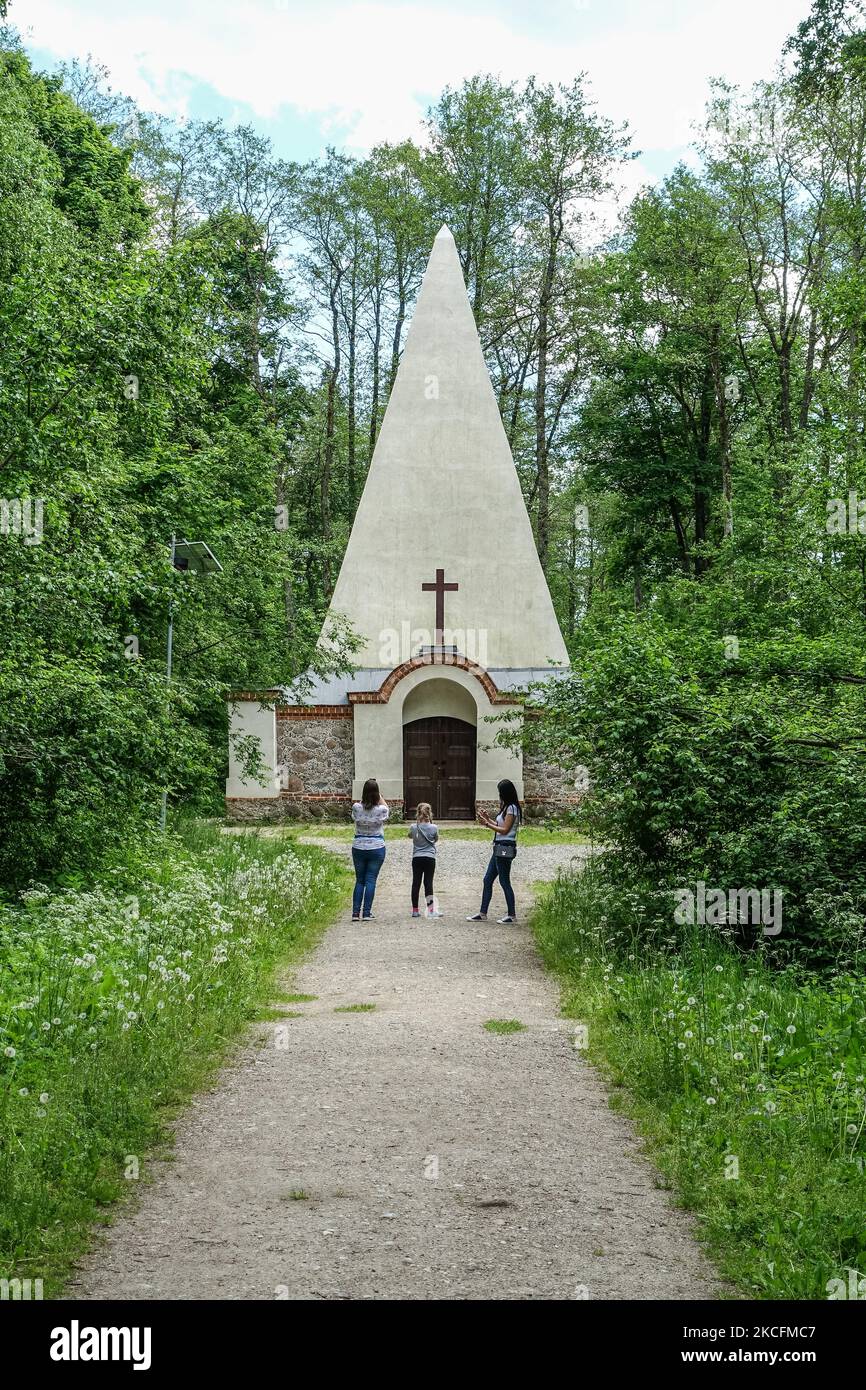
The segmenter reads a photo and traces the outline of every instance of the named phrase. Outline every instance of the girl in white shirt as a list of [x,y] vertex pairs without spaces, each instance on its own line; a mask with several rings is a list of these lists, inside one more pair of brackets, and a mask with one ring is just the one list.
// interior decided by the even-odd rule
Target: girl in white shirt
[[384,825],[389,815],[389,808],[380,794],[378,783],[375,779],[368,779],[364,785],[361,800],[352,805],[352,817],[355,827],[352,854],[356,878],[353,894],[352,921],[373,920],[372,908],[377,878],[385,858]]

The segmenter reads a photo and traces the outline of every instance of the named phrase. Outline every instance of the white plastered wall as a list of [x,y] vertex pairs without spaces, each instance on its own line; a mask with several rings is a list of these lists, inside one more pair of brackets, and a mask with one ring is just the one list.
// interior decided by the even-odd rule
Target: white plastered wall
[[[492,705],[482,684],[475,676],[458,668],[420,668],[401,679],[386,704],[356,704],[354,710],[355,770],[353,797],[359,797],[366,778],[376,777],[385,800],[403,798],[403,724],[413,719],[438,715],[460,718],[477,723],[476,799],[483,801],[498,801],[497,783],[504,778],[513,779],[519,795],[523,795],[522,752],[493,745],[498,727],[513,727],[513,721],[504,722],[507,715],[521,710],[519,705]],[[471,719],[467,695],[475,709],[475,720]],[[487,716],[495,716],[495,722],[488,722]]]
[[[226,784],[226,797],[276,798],[280,793],[280,778],[277,762],[276,707],[262,707],[258,701],[237,701],[229,703],[229,774]],[[260,754],[265,770],[262,783],[254,779],[245,780],[242,774],[241,762],[236,751],[235,738],[253,736],[259,740]]]
[[445,582],[459,585],[444,596],[444,640],[489,669],[547,669],[550,662],[567,668],[569,660],[540,561],[521,488],[482,351],[453,236],[444,226],[434,244],[331,602],[331,614],[346,619],[364,643],[355,658],[360,667],[393,667],[410,657],[418,646],[436,642],[434,593],[422,587],[444,569]]

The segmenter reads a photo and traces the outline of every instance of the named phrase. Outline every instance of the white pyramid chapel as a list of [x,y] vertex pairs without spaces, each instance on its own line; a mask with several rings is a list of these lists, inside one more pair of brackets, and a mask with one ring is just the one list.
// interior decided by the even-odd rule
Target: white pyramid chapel
[[[354,676],[314,683],[301,699],[286,690],[230,691],[230,773],[226,790],[227,815],[236,820],[345,816],[367,777],[376,777],[391,808],[413,814],[418,800],[430,801],[438,820],[474,819],[477,805],[498,806],[497,782],[510,776],[526,802],[527,811],[548,814],[575,800],[574,780],[534,756],[496,746],[497,726],[521,709],[520,692],[529,683],[561,675],[569,664],[470,306],[453,237],[444,225],[434,243],[321,638],[327,646],[335,618],[350,625],[360,641]],[[243,778],[237,740],[257,737],[266,771],[261,782]]]

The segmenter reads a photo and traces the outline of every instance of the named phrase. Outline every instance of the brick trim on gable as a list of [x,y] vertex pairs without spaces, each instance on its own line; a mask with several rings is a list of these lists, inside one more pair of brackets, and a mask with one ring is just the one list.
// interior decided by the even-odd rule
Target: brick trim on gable
[[281,702],[284,698],[282,691],[274,689],[266,690],[230,690],[226,692],[224,698],[229,702],[255,702],[268,705]]
[[276,711],[277,719],[353,719],[353,712],[352,706],[338,705],[323,705],[301,706],[279,704]]
[[475,663],[460,655],[432,654],[413,658],[396,667],[386,678],[377,691],[348,692],[349,704],[387,703],[400,681],[416,670],[431,666],[449,666],[468,672],[480,682],[491,703],[518,703],[517,698],[512,694],[499,691],[495,683],[486,671]]

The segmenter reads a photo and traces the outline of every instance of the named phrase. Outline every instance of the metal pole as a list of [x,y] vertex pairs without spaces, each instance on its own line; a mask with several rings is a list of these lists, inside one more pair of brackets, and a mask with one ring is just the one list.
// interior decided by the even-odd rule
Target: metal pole
[[[172,674],[173,644],[173,597],[169,600],[167,646],[167,663],[166,667],[167,687],[170,686]],[[160,820],[160,831],[164,832],[166,828],[167,810],[167,788],[162,793]],[[171,560],[172,572],[174,568],[176,537],[176,533],[172,533],[171,543]]]

